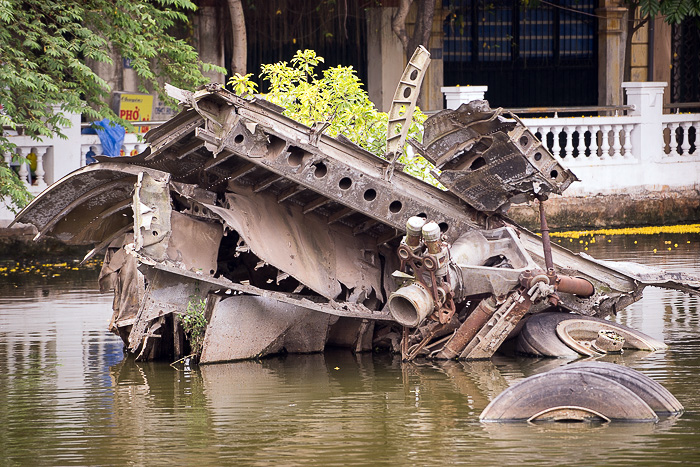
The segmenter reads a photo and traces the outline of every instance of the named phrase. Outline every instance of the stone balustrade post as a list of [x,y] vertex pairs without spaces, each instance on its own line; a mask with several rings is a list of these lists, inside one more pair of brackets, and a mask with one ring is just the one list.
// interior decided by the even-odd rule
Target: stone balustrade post
[[626,94],[627,104],[635,106],[635,110],[629,112],[630,116],[640,117],[640,121],[635,127],[631,134],[633,152],[633,156],[640,161],[653,161],[662,159],[664,146],[662,118],[663,114],[663,99],[664,89],[668,84],[664,82],[624,82],[622,86]]
[[462,104],[477,100],[483,100],[488,89],[488,86],[455,86],[453,87],[442,87],[441,92],[445,95],[446,101],[446,108],[454,110],[458,108]]
[[19,164],[18,177],[24,184],[28,186],[30,185],[29,180],[29,171],[27,162],[21,159],[26,158],[30,150],[30,148],[25,154],[25,148],[17,147],[16,150],[17,154],[20,159]]
[[37,157],[37,166],[35,171],[36,179],[36,184],[38,188],[42,190],[48,186],[45,181],[44,158],[51,149],[47,147],[40,151],[37,149],[36,153]]

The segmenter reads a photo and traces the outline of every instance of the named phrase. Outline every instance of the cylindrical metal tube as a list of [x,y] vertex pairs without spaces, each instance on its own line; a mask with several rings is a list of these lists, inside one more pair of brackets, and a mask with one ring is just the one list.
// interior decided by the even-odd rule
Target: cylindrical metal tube
[[539,198],[539,206],[540,220],[541,226],[540,226],[542,238],[543,250],[544,257],[545,263],[547,270],[554,268],[553,263],[551,247],[551,243],[549,233],[549,229],[546,220],[544,204],[544,198]]
[[425,218],[417,216],[413,216],[408,219],[406,226],[406,232],[405,243],[409,246],[413,248],[418,247],[420,244],[422,229],[426,222]]
[[497,308],[497,303],[494,297],[490,296],[480,302],[476,309],[469,315],[443,349],[443,350],[436,355],[436,359],[452,359],[457,357],[466,347],[469,343],[491,317]]
[[425,224],[422,228],[422,233],[423,239],[427,247],[429,253],[433,254],[437,254],[441,252],[440,237],[441,232],[438,224],[432,221]]
[[580,297],[589,297],[593,295],[595,291],[594,286],[588,281],[586,279],[562,275],[557,275],[556,282],[557,286],[556,287],[557,291],[576,295]]
[[421,324],[434,309],[434,301],[429,291],[423,286],[417,283],[414,283],[410,285],[402,287],[390,295],[388,302],[389,309],[392,316],[398,323],[408,327],[415,327]]

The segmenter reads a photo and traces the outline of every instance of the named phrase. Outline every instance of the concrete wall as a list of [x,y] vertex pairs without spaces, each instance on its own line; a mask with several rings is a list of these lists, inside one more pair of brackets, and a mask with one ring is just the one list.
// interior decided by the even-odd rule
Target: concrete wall
[[[398,8],[392,7],[379,7],[366,9],[368,32],[368,42],[367,46],[368,60],[368,90],[371,100],[380,111],[387,112],[390,108],[394,93],[398,85],[402,73],[407,63],[406,54],[400,41],[391,28],[391,19]],[[428,68],[422,85],[419,104],[422,110],[427,111],[441,110],[444,106],[443,96],[441,89],[444,81],[443,72],[442,47],[443,34],[442,25],[443,9],[439,0],[436,7],[432,29],[430,43],[424,45],[431,53],[431,63]],[[407,30],[410,35],[415,21],[415,4],[407,20]]]
[[366,10],[368,33],[368,91],[370,99],[380,111],[388,112],[391,106],[394,93],[406,63],[405,54],[400,41],[391,28],[391,19],[397,8],[379,8],[370,8]]

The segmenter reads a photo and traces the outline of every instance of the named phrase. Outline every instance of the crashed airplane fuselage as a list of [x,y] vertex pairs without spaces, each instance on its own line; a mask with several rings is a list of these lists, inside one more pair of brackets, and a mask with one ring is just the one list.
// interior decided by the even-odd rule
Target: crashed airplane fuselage
[[[650,284],[697,291],[698,279],[594,260],[555,246],[543,247],[542,238],[513,224],[503,213],[510,201],[562,192],[575,179],[515,116],[482,102],[434,115],[426,123],[426,140],[413,146],[438,167],[446,192],[394,169],[395,163],[372,155],[343,137],[333,138],[284,116],[279,108],[261,99],[243,99],[215,85],[194,93],[178,91],[186,109],[170,121],[146,134],[149,149],[136,157],[104,158],[65,177],[36,198],[15,220],[36,225],[40,237],[51,236],[69,244],[94,245],[88,256],[105,252],[100,288],[114,290],[114,313],[109,326],[140,359],[179,358],[191,351],[180,320],[190,304],[204,302],[207,327],[199,361],[206,363],[258,357],[279,352],[317,352],[332,344],[362,351],[380,345],[403,353],[405,359],[422,355],[437,358],[489,358],[507,338],[515,336],[525,318],[546,311],[564,311],[586,316],[605,317],[639,299],[644,286]],[[664,344],[646,342],[647,347],[658,348]]]

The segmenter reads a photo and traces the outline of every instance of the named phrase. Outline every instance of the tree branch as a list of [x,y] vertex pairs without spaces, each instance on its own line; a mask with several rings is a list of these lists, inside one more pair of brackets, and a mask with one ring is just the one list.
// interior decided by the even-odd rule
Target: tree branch
[[409,60],[417,46],[423,45],[427,49],[429,49],[430,36],[432,31],[432,26],[435,9],[435,0],[419,0],[417,5],[416,24],[411,38],[408,42],[406,49],[406,54]]
[[406,30],[406,19],[413,0],[400,0],[399,7],[392,19],[391,25],[393,31],[397,36],[401,42],[404,50],[408,50],[408,45],[409,39]]
[[244,13],[241,0],[228,0],[228,4],[232,28],[232,51],[231,68],[232,74],[238,73],[242,76],[246,75],[247,67],[247,38]]

